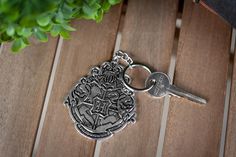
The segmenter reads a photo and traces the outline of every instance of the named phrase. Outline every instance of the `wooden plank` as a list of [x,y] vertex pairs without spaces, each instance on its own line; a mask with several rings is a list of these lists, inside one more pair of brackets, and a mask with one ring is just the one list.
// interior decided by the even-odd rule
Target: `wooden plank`
[[[167,72],[169,66],[173,43],[174,37],[177,8],[178,1],[168,0],[148,0],[146,1],[140,0],[129,1],[128,4],[124,27],[122,33],[121,49],[129,53],[131,57],[133,57],[134,61],[140,62],[150,66],[157,70]],[[163,99],[160,100],[154,99],[145,93],[138,93],[136,97],[137,109],[137,122],[134,124],[129,126],[122,131],[116,134],[111,138],[102,143],[100,155],[102,157],[119,157],[123,156],[148,157],[155,156],[157,148],[160,126],[162,111]]]
[[9,157],[22,156],[26,157],[31,155],[31,151],[33,146],[34,140],[41,111],[43,105],[44,95],[46,90],[52,64],[57,43],[57,39],[50,39],[48,43],[40,43],[34,40],[31,46],[27,48],[20,54],[16,55],[12,54],[10,48],[10,44],[4,44],[2,52],[0,56],[0,75],[1,73],[0,82],[0,105],[1,103],[0,112],[0,156]]
[[208,103],[204,107],[184,99],[180,99],[172,97],[170,103],[170,107],[163,153],[163,157],[185,157],[189,156],[194,157],[215,157],[219,155],[220,140],[222,124],[223,120],[224,104],[229,58],[230,40],[231,28],[218,17],[211,13],[201,6],[193,3],[190,0],[185,2],[183,17],[183,21],[181,30],[177,55],[177,61],[174,84],[190,92],[194,93],[207,99]]
[[236,56],[235,54],[234,59],[233,74],[232,78],[231,87],[230,102],[229,106],[228,123],[226,135],[225,155],[225,157],[235,157],[236,155],[236,124],[235,126],[236,118]]
[[111,59],[118,27],[121,9],[121,6],[116,6],[107,14],[105,16],[102,23],[98,24],[92,21],[74,21],[73,26],[79,30],[73,33],[72,34],[71,40],[64,41],[62,46],[61,55],[56,73],[51,95],[49,102],[41,137],[37,154],[38,157],[66,156],[73,157],[85,157],[93,156],[95,141],[88,139],[81,135],[75,130],[74,125],[69,115],[68,110],[63,104],[64,97],[68,94],[69,91],[78,80],[89,72],[90,68],[100,64],[105,61]]
[[2,53],[3,45],[4,44],[0,44],[0,55]]

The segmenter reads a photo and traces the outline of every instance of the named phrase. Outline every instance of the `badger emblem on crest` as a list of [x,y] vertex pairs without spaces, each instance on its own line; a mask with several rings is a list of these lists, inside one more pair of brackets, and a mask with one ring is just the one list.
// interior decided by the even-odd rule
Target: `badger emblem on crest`
[[123,71],[124,67],[116,61],[112,61],[110,62],[105,62],[99,67],[92,68],[88,75],[80,79],[78,83],[70,92],[66,98],[64,103],[69,109],[69,111],[77,129],[79,132],[87,137],[94,139],[100,139],[110,137],[114,133],[119,130],[123,128],[130,122],[135,122],[135,107],[134,93],[126,88],[122,80]]

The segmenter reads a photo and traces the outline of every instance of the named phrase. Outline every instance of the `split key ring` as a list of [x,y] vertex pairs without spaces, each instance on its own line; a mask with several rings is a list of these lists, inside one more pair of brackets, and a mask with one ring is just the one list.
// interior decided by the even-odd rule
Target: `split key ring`
[[132,63],[134,64],[130,64],[124,68],[123,74],[122,77],[123,82],[126,87],[127,88],[132,91],[137,92],[145,92],[151,90],[155,83],[155,81],[151,80],[150,83],[146,84],[147,83],[143,83],[145,84],[145,87],[141,88],[138,88],[133,86],[127,82],[125,77],[129,76],[130,75],[126,74],[127,70],[137,68],[141,68],[148,72],[150,76],[152,74],[151,70],[146,66],[142,64],[138,63]]

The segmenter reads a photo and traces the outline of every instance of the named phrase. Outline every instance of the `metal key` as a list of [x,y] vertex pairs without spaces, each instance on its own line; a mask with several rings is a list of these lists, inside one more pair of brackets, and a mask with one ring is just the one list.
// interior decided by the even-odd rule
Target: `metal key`
[[170,80],[168,76],[165,73],[161,72],[154,72],[147,78],[146,82],[146,86],[150,86],[150,83],[154,85],[151,86],[153,86],[149,91],[148,89],[148,93],[152,95],[153,96],[160,98],[166,96],[167,94],[179,97],[187,98],[187,99],[192,101],[195,102],[202,104],[206,104],[207,102],[206,100],[198,96],[194,95],[179,88],[175,86],[170,84]]

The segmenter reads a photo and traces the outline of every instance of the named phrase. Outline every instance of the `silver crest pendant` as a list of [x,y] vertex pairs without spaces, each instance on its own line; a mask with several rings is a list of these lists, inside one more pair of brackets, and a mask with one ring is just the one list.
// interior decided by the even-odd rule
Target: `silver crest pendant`
[[100,139],[110,137],[114,133],[123,128],[130,122],[135,122],[135,112],[136,106],[134,96],[134,92],[126,87],[123,80],[124,70],[124,66],[117,61],[122,58],[129,63],[133,61],[127,55],[121,52],[118,52],[111,62],[105,62],[99,67],[92,68],[88,75],[80,79],[77,85],[71,90],[69,94],[66,98],[64,103],[69,109],[72,118],[75,123],[76,129],[83,135],[89,138],[96,139]]

